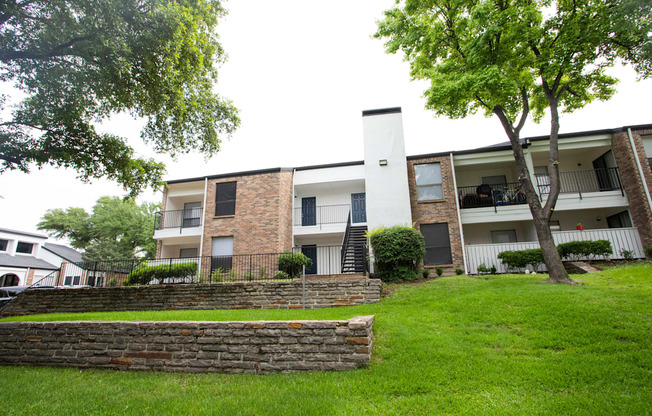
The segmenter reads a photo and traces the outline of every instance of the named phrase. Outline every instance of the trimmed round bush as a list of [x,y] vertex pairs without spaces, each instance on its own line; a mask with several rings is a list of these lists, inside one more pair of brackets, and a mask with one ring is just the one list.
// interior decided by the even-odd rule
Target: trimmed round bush
[[293,278],[297,278],[301,276],[303,269],[304,264],[307,270],[309,268],[313,265],[312,259],[311,259],[303,254],[293,253],[284,253],[279,256],[278,261],[278,267],[279,271],[285,272],[289,277]]
[[141,266],[131,272],[124,283],[126,285],[142,285],[150,283],[154,279],[162,280],[168,278],[182,278],[195,276],[197,272],[197,263],[191,262],[185,262],[187,263],[165,264],[154,266]]
[[416,230],[412,228],[403,226],[396,226],[389,228],[379,228],[372,231],[369,234],[370,241],[374,256],[375,266],[375,275],[383,281],[388,282],[411,280],[419,278],[418,269],[419,264],[425,254],[425,243],[422,235]]

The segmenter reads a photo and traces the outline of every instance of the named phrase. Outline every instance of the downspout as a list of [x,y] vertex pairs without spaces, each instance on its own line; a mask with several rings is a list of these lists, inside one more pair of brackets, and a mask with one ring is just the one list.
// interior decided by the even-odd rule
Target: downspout
[[296,168],[293,168],[292,177],[292,196],[291,221],[291,229],[292,237],[291,246],[291,250],[293,250],[295,246],[294,222],[295,202],[295,185],[294,181],[295,181]]
[[207,188],[207,177],[205,177],[204,197],[203,202],[203,210],[202,225],[200,241],[199,256],[198,274],[201,276],[201,268],[203,256],[203,248],[204,234],[205,226],[206,210]]
[[638,170],[640,178],[641,178],[648,205],[648,207],[652,212],[652,201],[643,170],[638,154],[632,135],[631,128],[627,128],[627,132],[630,143],[634,156]]
[[468,274],[467,262],[464,236],[461,218],[461,213],[459,203],[458,192],[457,188],[455,167],[454,166],[453,153],[450,153],[450,160],[453,180],[454,184],[455,194],[456,209],[458,220],[459,229],[460,235],[460,239],[462,247],[462,251],[464,267],[465,274]]

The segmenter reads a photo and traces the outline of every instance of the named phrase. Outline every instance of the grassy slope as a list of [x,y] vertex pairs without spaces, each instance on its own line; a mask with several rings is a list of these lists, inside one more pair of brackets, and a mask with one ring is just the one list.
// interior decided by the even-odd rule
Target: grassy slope
[[0,413],[19,414],[355,414],[651,414],[652,390],[651,317],[652,265],[607,270],[596,275],[575,277],[585,282],[584,286],[555,286],[542,283],[544,276],[492,276],[485,280],[461,276],[445,278],[427,283],[396,288],[392,296],[375,305],[308,311],[180,311],[137,313],[111,313],[28,317],[32,320],[70,319],[239,320],[272,319],[345,319],[357,315],[376,314],[374,353],[371,368],[352,372],[309,373],[265,376],[196,375],[43,368],[1,368]]

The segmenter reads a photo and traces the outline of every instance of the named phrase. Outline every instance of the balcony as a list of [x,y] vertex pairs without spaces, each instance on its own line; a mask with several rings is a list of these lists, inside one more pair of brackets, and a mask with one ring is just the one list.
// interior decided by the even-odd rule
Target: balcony
[[174,237],[192,237],[201,235],[203,220],[203,208],[192,208],[183,210],[160,211],[155,214],[154,235],[155,239]]
[[[581,200],[587,193],[613,191],[620,191],[621,196],[625,196],[617,168],[601,168],[597,169],[565,172],[559,172],[560,180],[560,194],[577,194]],[[550,180],[548,174],[535,174],[536,182],[539,193],[542,197],[550,193]]]
[[519,183],[514,183],[507,183],[495,185],[490,185],[486,184],[470,186],[458,187],[458,192],[461,209],[504,206],[527,204],[526,198]]
[[294,208],[293,213],[293,223],[295,227],[301,227],[320,226],[330,224],[345,224],[347,223],[351,205],[345,204],[340,205],[329,205],[304,208]]

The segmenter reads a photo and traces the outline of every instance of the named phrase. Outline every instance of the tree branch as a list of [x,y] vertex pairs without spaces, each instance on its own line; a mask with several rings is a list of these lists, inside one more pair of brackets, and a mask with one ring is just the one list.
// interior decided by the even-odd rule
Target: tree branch
[[42,53],[27,51],[0,50],[0,61],[7,62],[18,59],[24,59],[39,60],[46,59],[57,56],[62,56],[71,55],[68,53],[60,53],[72,47],[76,44],[80,42],[92,39],[92,35],[83,36],[74,38],[69,41],[54,48],[51,51]]

